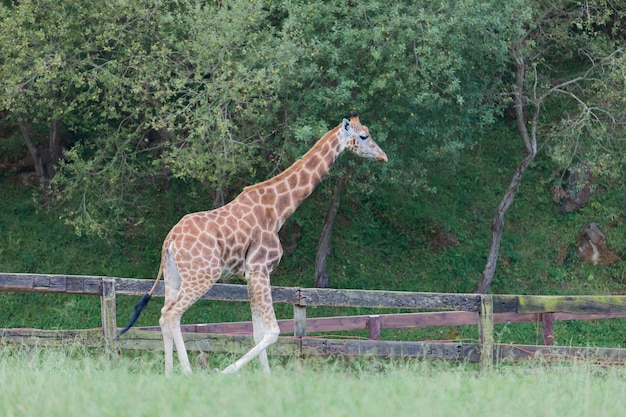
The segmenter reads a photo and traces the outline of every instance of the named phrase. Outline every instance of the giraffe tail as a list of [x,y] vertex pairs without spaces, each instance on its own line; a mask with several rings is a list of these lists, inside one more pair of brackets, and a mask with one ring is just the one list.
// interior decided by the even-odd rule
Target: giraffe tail
[[120,337],[125,333],[135,324],[141,313],[145,308],[152,297],[152,295],[162,275],[162,268],[160,268],[158,275],[150,291],[142,296],[135,306],[134,310],[129,319],[127,326],[120,331],[117,335],[114,340],[119,340]]

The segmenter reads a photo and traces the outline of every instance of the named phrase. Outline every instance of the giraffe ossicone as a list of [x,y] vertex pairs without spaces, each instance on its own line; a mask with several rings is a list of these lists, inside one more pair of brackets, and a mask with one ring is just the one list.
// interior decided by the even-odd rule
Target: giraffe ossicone
[[127,327],[120,331],[118,338],[132,326],[152,295],[160,278],[164,278],[165,300],[159,321],[164,339],[165,374],[173,371],[173,349],[175,345],[182,371],[189,374],[191,370],[180,327],[181,315],[224,275],[243,275],[247,283],[251,309],[255,346],[238,360],[223,370],[223,374],[236,372],[257,356],[265,373],[270,373],[266,348],[278,340],[279,330],[272,303],[270,274],[283,256],[278,233],[285,221],[312,192],[342,152],[347,149],[360,156],[386,162],[388,156],[372,139],[366,126],[362,125],[356,112],[351,112],[350,117],[328,132],[300,159],[280,174],[263,182],[247,187],[231,202],[215,210],[187,214],[170,231],[163,243],[160,269],[152,289],[138,303]]

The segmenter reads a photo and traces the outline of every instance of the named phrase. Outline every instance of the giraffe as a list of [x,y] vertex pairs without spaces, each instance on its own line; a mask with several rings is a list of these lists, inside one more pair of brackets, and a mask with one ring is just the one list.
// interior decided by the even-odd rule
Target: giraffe
[[120,331],[118,338],[132,326],[152,295],[160,278],[164,278],[165,300],[159,321],[164,341],[165,361],[165,373],[170,374],[173,369],[173,347],[175,346],[183,373],[190,373],[191,369],[180,327],[180,321],[182,314],[224,275],[240,275],[246,279],[252,316],[254,347],[235,362],[224,369],[223,374],[236,372],[257,356],[264,372],[270,374],[266,348],[278,340],[279,329],[273,308],[270,281],[270,275],[282,257],[282,247],[277,234],[285,221],[313,191],[343,150],[347,149],[360,156],[386,162],[388,156],[371,138],[367,127],[360,123],[358,113],[352,111],[349,117],[327,133],[301,158],[283,172],[263,182],[247,187],[230,203],[214,210],[187,214],[170,231],[163,243],[160,268],[154,286],[138,303],[127,327]]

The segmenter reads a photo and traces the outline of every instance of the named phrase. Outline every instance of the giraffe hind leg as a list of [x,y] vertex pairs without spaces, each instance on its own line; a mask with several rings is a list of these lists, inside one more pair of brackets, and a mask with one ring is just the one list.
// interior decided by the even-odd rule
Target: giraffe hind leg
[[165,318],[164,314],[171,306],[175,301],[178,295],[181,283],[179,272],[175,264],[171,246],[167,250],[164,262],[163,270],[165,290],[165,301],[164,306],[161,312],[159,323],[161,327],[164,344],[165,366],[165,374],[168,375],[172,373],[173,367],[173,352],[174,338],[172,328]]
[[[183,373],[187,374],[191,374],[191,368],[186,349],[182,335],[182,332],[180,326],[180,319],[182,315],[182,311],[180,314],[173,314],[165,317],[166,326],[169,327],[171,334],[172,341],[176,348],[178,357]],[[169,353],[173,356],[173,351]]]
[[159,321],[162,331],[164,343],[165,365],[165,374],[168,375],[172,373],[173,369],[173,350],[175,345],[179,360],[183,373],[191,373],[191,369],[180,326],[180,320],[183,314],[198,297],[187,297],[185,296],[189,291],[182,288],[182,280],[176,264],[171,245],[166,254],[164,270],[165,300],[164,306],[161,311],[161,317]]
[[221,274],[221,268],[216,266],[203,268],[199,265],[198,271],[205,271],[199,276],[187,273],[181,276],[174,265],[173,269],[177,272],[169,277],[173,278],[166,285],[166,301],[161,313],[160,321],[164,339],[166,373],[171,372],[173,365],[173,346],[175,346],[183,373],[191,373],[191,368],[184,342],[180,325],[181,318],[185,311],[192,305],[217,282]]
[[161,311],[161,317],[159,321],[163,333],[165,357],[165,373],[170,374],[173,369],[173,347],[176,347],[177,354],[183,373],[191,373],[191,369],[180,326],[180,320],[183,314],[191,304],[181,302],[181,295],[185,295],[184,291],[179,291],[176,300],[171,302],[167,302]]

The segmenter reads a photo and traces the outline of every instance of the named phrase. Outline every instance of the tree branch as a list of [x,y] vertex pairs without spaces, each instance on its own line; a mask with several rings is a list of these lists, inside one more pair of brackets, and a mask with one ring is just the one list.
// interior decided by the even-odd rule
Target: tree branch
[[329,279],[327,271],[327,257],[330,252],[330,241],[332,234],[332,230],[339,207],[341,194],[347,182],[347,176],[343,175],[338,181],[335,187],[328,211],[325,216],[323,228],[317,248],[315,266],[315,278],[314,287],[319,288],[329,288]]
[[515,66],[515,89],[514,94],[516,122],[526,148],[526,155],[520,162],[508,186],[504,196],[494,214],[491,225],[491,242],[485,267],[474,289],[475,293],[487,293],[495,274],[503,230],[505,222],[505,215],[513,201],[519,189],[523,176],[537,153],[536,133],[538,122],[538,116],[541,102],[536,99],[536,76],[533,88],[533,104],[535,105],[530,134],[527,128],[527,119],[524,113],[524,96],[527,66],[524,59],[519,57],[514,49],[511,50]]

